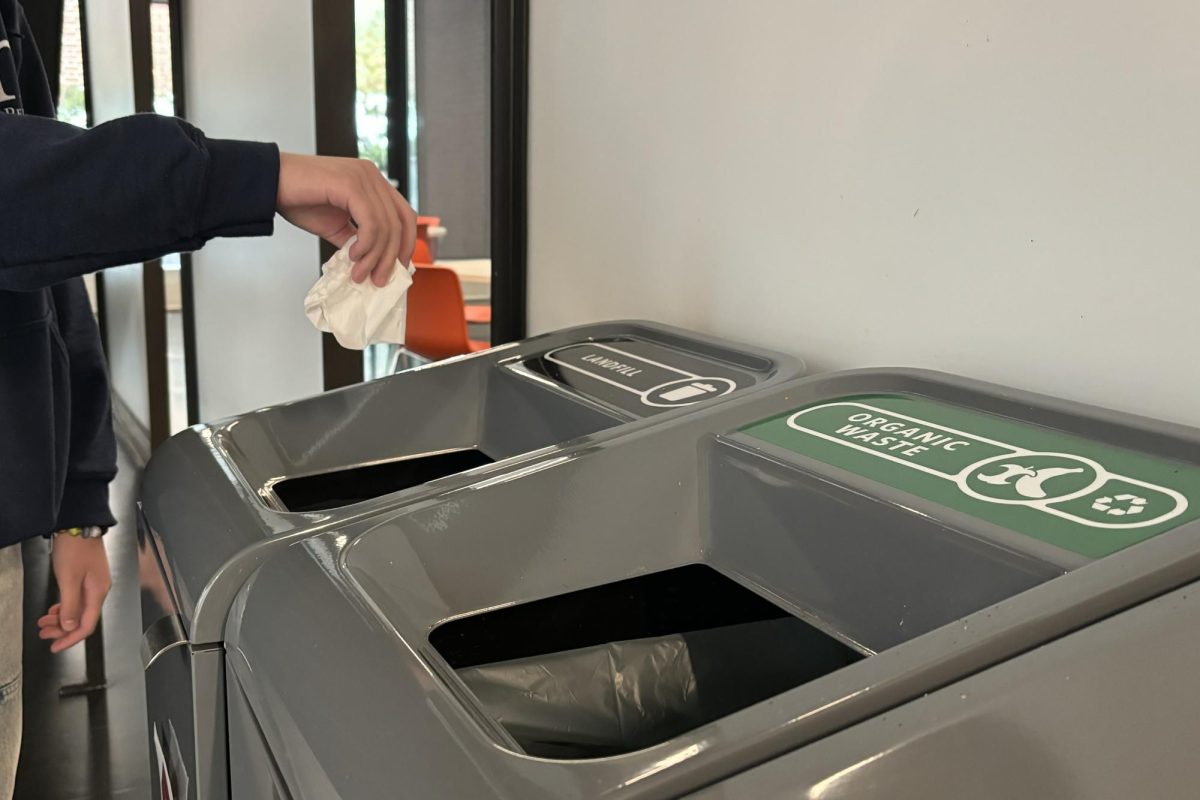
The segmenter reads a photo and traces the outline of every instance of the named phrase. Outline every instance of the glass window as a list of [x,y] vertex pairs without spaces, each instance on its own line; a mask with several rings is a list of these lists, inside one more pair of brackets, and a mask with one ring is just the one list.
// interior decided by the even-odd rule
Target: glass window
[[[170,433],[174,434],[188,427],[187,377],[181,272],[181,259],[179,254],[169,254],[160,260],[163,276],[164,305],[166,316],[167,379],[168,383]],[[173,67],[171,6],[164,0],[150,0],[150,19],[153,95],[153,108],[156,113],[171,116],[176,114]]]
[[[466,353],[487,347],[491,340],[491,3],[480,0],[356,0],[357,78],[357,123],[360,155],[371,159],[390,175],[420,215],[417,267],[456,273],[457,281],[422,281],[420,271],[409,295],[410,308],[406,347],[400,354],[395,347],[367,348],[363,373],[369,379],[391,373],[402,355],[402,364]],[[426,291],[450,292],[456,282],[457,303],[445,298],[430,298],[429,307],[462,308],[462,315],[413,314],[413,302],[421,303]],[[388,66],[391,59],[402,59],[402,82],[388,86]],[[406,138],[400,147],[388,140],[389,118],[392,130],[403,130]],[[404,165],[389,164],[389,158],[404,158]]]
[[150,7],[154,107],[155,113],[171,116],[176,114],[173,83],[172,60],[171,21],[170,7],[165,0],[152,0]]
[[356,71],[357,83],[356,122],[360,156],[372,160],[384,173],[388,174],[387,64],[385,18],[385,0],[357,0],[355,9],[356,17]]
[[60,86],[58,116],[62,120],[81,127],[87,127],[86,96],[84,73],[83,46],[80,17],[79,0],[65,0],[61,49]]

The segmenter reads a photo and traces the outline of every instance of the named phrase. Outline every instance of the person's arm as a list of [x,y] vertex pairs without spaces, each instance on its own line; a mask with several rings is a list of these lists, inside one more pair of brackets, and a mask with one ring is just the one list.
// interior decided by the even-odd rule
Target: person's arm
[[171,252],[195,249],[213,237],[268,235],[273,229],[279,160],[275,145],[208,139],[195,128],[175,118],[146,114],[117,119],[88,130],[40,117],[0,115],[0,290],[28,290],[46,287],[98,269],[152,259]]
[[[83,281],[76,279],[52,287],[54,310],[69,362],[71,419],[67,474],[55,530],[97,526],[106,528],[116,524],[109,507],[109,484],[117,472],[108,378],[95,320]],[[104,601],[112,582],[103,540],[56,535],[52,553],[52,566],[59,591],[59,600],[39,621],[39,637],[49,640],[52,652],[61,652],[94,633]]]
[[353,235],[360,237],[351,254],[357,263],[356,279],[371,275],[384,284],[396,259],[408,264],[415,242],[415,213],[372,164],[363,160],[284,155],[273,144],[211,139],[181,119],[141,113],[86,130],[50,119],[0,114],[0,290],[34,290],[103,268],[142,261],[169,253],[196,249],[213,237],[270,235],[276,209],[294,224],[341,246]]
[[55,529],[92,526],[108,527],[117,524],[109,509],[108,488],[117,472],[117,452],[112,420],[109,382],[96,319],[83,280],[72,280],[53,287],[52,294],[57,325],[67,352],[70,377],[70,435],[66,479]]
[[[154,225],[138,225],[137,209],[156,196],[154,182],[138,176],[117,203],[67,203],[54,209],[56,224],[39,228],[12,249],[0,244],[0,290],[52,286],[60,329],[70,358],[73,412],[68,475],[58,523],[61,529],[111,524],[106,485],[116,471],[106,372],[82,281],[62,278],[198,245],[212,236],[269,233],[271,220],[255,222],[255,216],[268,202],[293,224],[341,247],[352,237],[359,239],[351,251],[356,281],[371,277],[380,286],[389,281],[396,259],[408,265],[416,242],[415,213],[372,164],[363,160],[277,154],[273,147],[236,142],[214,143],[181,122],[154,117],[191,132],[196,151],[174,148],[179,160],[158,159],[148,165],[164,173],[166,193],[185,211],[177,196],[188,188],[181,176],[196,168],[195,158],[208,165],[198,213],[185,218],[200,224],[171,225],[169,212],[153,215]],[[38,621],[39,635],[56,653],[75,645],[93,632],[112,581],[102,540],[57,535],[52,562],[61,597]],[[0,114],[0,154],[15,141],[39,168],[26,164],[9,175],[0,164],[0,236],[12,236],[14,226],[2,214],[16,206],[7,193],[21,185],[33,191],[26,205],[45,212],[96,176],[58,151],[45,154]],[[125,136],[145,124],[162,136],[161,122],[145,122],[151,117],[134,117],[87,133],[71,127],[61,140],[73,158],[88,154],[110,157],[136,155],[141,147]],[[228,165],[268,149],[275,162],[273,169],[227,175]],[[89,236],[61,233],[67,226],[97,223],[111,226],[113,235],[96,239],[108,247],[88,248]],[[48,123],[51,131],[62,135],[61,123]],[[36,220],[36,214],[24,213],[19,221]],[[54,229],[67,238],[54,242]],[[153,243],[176,236],[168,245]],[[247,191],[252,203],[237,195]],[[26,118],[18,123],[46,122]]]

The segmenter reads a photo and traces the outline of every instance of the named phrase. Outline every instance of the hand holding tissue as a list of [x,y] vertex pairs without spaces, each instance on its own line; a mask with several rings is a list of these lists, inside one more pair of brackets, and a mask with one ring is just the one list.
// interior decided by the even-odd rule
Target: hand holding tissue
[[351,279],[352,262],[348,252],[356,240],[352,239],[324,265],[321,276],[305,298],[305,312],[317,329],[334,335],[339,344],[345,348],[359,350],[376,343],[404,344],[407,305],[406,294],[412,283],[413,267],[405,269],[398,261],[390,283],[379,288],[369,280],[359,284]]

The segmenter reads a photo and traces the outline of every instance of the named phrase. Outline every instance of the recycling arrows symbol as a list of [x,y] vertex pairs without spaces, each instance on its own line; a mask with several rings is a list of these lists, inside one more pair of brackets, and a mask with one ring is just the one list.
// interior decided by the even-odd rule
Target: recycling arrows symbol
[[1148,501],[1144,498],[1131,494],[1120,494],[1113,497],[1105,496],[1093,501],[1092,510],[1099,511],[1112,516],[1120,516],[1141,514]]

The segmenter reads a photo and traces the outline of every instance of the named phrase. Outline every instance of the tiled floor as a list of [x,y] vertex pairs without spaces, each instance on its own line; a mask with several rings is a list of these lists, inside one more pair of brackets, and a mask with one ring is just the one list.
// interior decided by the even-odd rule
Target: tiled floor
[[46,546],[40,539],[25,546],[26,595],[26,627],[24,669],[25,732],[15,796],[19,800],[104,800],[144,800],[150,796],[150,786],[144,691],[139,651],[140,635],[134,506],[138,472],[122,454],[119,476],[112,489],[113,507],[121,523],[105,536],[115,585],[104,608],[103,625],[108,689],[92,695],[59,699],[58,687],[84,680],[84,645],[55,657],[36,636],[34,622],[52,602]]

